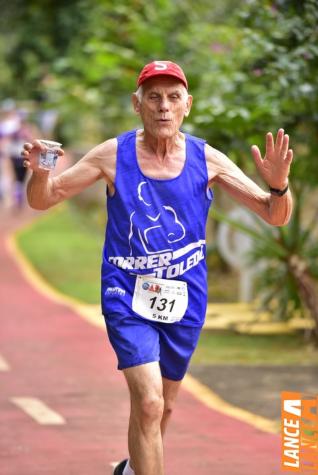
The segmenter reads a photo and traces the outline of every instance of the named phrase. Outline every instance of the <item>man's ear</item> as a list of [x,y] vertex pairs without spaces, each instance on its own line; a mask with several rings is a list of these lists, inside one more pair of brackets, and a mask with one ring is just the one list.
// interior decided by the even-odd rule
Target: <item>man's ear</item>
[[136,113],[139,114],[140,112],[140,107],[141,105],[135,92],[134,94],[133,92],[132,97],[132,101],[133,107]]
[[193,96],[189,95],[188,94],[187,103],[187,107],[185,113],[185,117],[188,117],[189,116],[192,105],[193,100]]

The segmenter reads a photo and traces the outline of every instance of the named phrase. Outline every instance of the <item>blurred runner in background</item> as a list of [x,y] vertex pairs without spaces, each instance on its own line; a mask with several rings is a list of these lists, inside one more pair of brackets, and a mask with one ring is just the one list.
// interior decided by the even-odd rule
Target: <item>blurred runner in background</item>
[[20,124],[20,119],[17,113],[15,101],[12,99],[8,98],[1,103],[0,110],[0,200],[5,207],[10,207],[12,199],[11,195],[13,175],[9,159],[9,149],[12,136],[18,131]]
[[25,201],[25,181],[27,174],[27,170],[23,165],[23,161],[21,158],[21,149],[26,141],[32,141],[38,134],[36,127],[27,121],[28,116],[28,112],[24,110],[20,110],[18,113],[19,120],[20,120],[18,129],[10,136],[10,142],[8,146],[8,152],[12,167],[13,175],[13,205],[18,209],[22,208]]

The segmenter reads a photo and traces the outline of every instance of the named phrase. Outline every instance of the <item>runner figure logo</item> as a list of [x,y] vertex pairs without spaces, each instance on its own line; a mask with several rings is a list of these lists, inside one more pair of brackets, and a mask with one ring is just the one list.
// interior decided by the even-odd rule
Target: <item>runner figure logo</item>
[[151,275],[157,278],[172,279],[183,274],[200,263],[205,257],[204,253],[205,239],[201,239],[195,242],[190,242],[184,225],[175,208],[169,204],[155,204],[151,197],[151,190],[146,181],[142,181],[137,185],[136,196],[136,204],[129,216],[127,256],[109,256],[109,262],[125,270],[134,270],[138,273]]
[[[130,227],[129,238],[130,256],[133,256],[133,250],[132,241],[135,236],[141,243],[146,254],[155,254],[163,252],[168,252],[174,250],[170,245],[181,240],[186,236],[185,228],[179,219],[175,210],[171,205],[162,205],[160,209],[154,209],[153,205],[146,200],[144,187],[147,183],[143,181],[138,186],[137,190],[138,198],[141,203],[139,208],[131,213],[130,218]],[[162,241],[162,236],[165,239]]]

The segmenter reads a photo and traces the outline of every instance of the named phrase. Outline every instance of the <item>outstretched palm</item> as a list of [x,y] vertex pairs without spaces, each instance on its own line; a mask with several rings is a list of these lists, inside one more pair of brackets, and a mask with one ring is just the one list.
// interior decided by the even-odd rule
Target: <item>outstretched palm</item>
[[252,146],[252,153],[258,171],[264,180],[270,187],[281,190],[285,188],[288,183],[288,177],[293,155],[293,151],[289,147],[289,136],[285,134],[283,129],[279,129],[277,134],[275,144],[272,133],[267,133],[266,138],[266,152],[264,158],[262,158],[259,148],[255,145]]

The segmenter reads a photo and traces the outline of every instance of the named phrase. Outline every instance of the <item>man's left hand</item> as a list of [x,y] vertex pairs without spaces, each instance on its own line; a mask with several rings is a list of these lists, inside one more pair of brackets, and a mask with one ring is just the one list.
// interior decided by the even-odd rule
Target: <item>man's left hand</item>
[[252,146],[252,154],[258,171],[266,183],[272,188],[282,190],[287,187],[290,167],[293,157],[293,153],[292,149],[289,149],[289,136],[285,134],[283,129],[279,129],[277,134],[275,144],[272,133],[267,133],[266,138],[266,152],[264,158],[262,158],[259,148],[255,145]]

